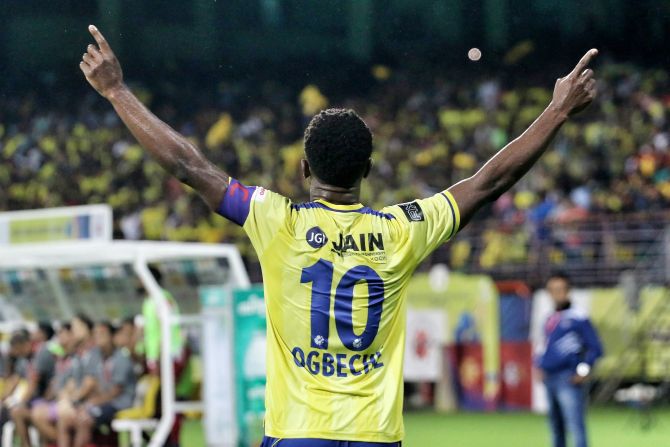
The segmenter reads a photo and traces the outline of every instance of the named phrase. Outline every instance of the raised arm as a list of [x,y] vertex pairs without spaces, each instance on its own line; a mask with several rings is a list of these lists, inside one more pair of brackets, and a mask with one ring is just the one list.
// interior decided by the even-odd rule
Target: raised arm
[[228,185],[229,176],[204,157],[200,150],[184,137],[162,121],[143,105],[124,83],[121,67],[110,46],[97,28],[91,24],[89,30],[98,45],[89,44],[80,66],[86,78],[93,88],[104,97],[109,100],[124,123],[138,141],[163,168],[182,182],[194,188],[203,198],[212,210],[219,206]]
[[475,212],[485,204],[495,200],[522,178],[542,155],[564,122],[571,116],[586,108],[596,96],[596,82],[593,76],[593,70],[587,68],[589,63],[599,52],[595,49],[591,49],[585,54],[572,71],[566,76],[557,80],[555,86],[551,103],[523,134],[505,146],[472,176],[459,182],[449,189],[459,207],[461,218],[460,229],[469,221]]

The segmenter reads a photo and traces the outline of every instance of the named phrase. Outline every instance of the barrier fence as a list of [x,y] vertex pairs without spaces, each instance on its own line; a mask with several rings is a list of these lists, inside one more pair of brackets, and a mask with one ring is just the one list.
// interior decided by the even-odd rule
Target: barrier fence
[[512,279],[522,279],[534,286],[540,286],[550,272],[560,270],[570,275],[575,286],[611,286],[619,283],[622,272],[634,270],[643,278],[645,283],[664,284],[670,280],[670,213],[666,211],[618,215],[598,215],[574,221],[537,223],[523,222],[508,222],[495,219],[472,223],[451,242],[438,251],[432,259],[436,262],[447,262],[453,269],[470,273],[484,273],[497,280]]

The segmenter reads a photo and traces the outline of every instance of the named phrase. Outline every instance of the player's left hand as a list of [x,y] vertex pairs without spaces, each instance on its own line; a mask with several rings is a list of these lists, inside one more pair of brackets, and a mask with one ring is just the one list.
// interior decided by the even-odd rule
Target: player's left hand
[[90,33],[95,39],[97,46],[92,44],[88,45],[87,52],[83,54],[82,61],[79,66],[86,78],[93,88],[104,97],[109,98],[110,93],[123,86],[123,75],[121,67],[114,53],[105,38],[93,24],[88,27]]
[[566,116],[570,116],[580,112],[584,109],[592,102],[595,97],[597,92],[593,69],[588,68],[589,63],[598,55],[598,49],[591,49],[585,54],[570,73],[564,77],[557,80],[555,86],[553,94],[552,105],[557,108],[560,112]]

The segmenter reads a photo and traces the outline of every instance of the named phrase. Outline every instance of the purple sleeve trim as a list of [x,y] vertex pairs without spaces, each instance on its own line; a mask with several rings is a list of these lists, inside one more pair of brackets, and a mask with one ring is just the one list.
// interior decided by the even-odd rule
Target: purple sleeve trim
[[248,187],[234,179],[231,179],[230,183],[222,200],[217,210],[217,213],[241,226],[243,226],[248,216],[252,197],[257,187]]

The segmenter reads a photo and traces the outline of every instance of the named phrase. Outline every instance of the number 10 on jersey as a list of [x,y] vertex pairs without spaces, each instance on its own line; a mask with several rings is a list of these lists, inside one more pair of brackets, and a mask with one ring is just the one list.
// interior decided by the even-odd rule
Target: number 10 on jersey
[[[336,288],[335,294],[334,313],[336,326],[339,337],[345,347],[353,351],[362,351],[370,347],[377,334],[381,318],[384,296],[384,285],[382,280],[375,270],[365,265],[359,265],[348,270],[341,278]],[[311,308],[311,347],[318,349],[327,349],[329,336],[331,293],[334,267],[332,262],[321,259],[313,265],[302,270],[301,283],[312,283]],[[361,334],[355,334],[353,320],[353,309],[354,287],[361,282],[366,282],[368,291],[368,312],[366,326]]]

